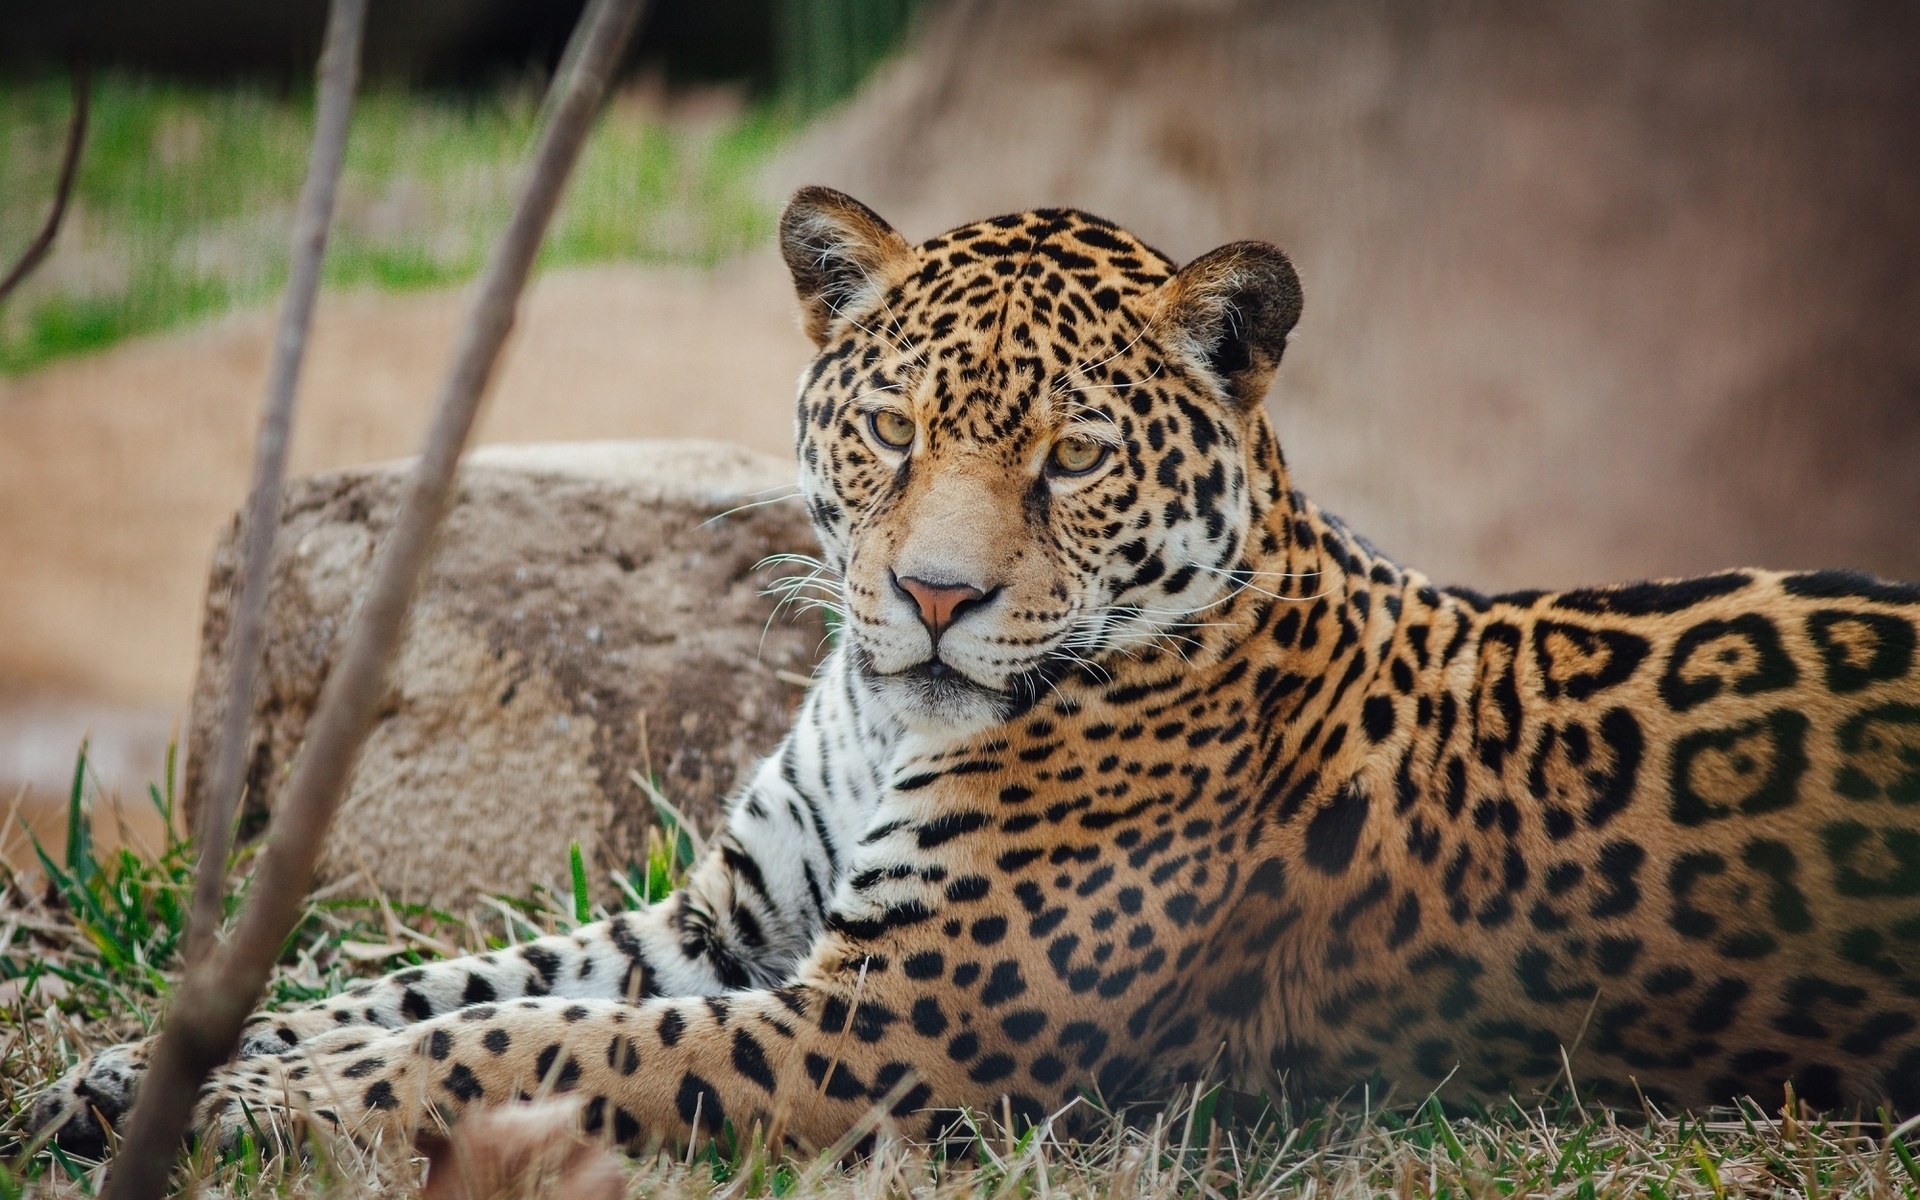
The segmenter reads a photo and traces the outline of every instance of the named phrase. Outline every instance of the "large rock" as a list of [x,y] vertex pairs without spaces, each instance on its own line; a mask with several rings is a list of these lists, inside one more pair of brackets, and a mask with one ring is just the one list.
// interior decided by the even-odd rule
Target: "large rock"
[[[776,614],[763,589],[792,566],[759,566],[770,555],[815,551],[788,464],[722,442],[648,441],[486,447],[471,454],[436,557],[423,584],[379,714],[334,827],[318,884],[365,872],[344,890],[378,887],[394,897],[447,905],[565,878],[571,841],[591,851],[595,878],[644,858],[653,807],[632,776],[651,768],[662,790],[702,829],[711,829],[731,788],[783,732],[824,639],[819,619]],[[274,567],[265,668],[254,712],[244,831],[256,833],[275,801],[399,502],[408,463],[315,475],[288,486]],[[192,813],[206,785],[226,672],[223,659],[236,561],[230,528],[214,560],[189,732],[185,795]]]

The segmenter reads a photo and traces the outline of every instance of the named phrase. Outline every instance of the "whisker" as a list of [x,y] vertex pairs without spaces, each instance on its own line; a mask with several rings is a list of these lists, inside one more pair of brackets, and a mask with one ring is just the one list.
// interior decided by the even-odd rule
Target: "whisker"
[[[857,329],[871,337],[889,344],[896,351],[911,358],[912,352],[907,346],[891,337],[876,331],[849,315],[837,304],[830,304],[829,307],[836,317],[846,320]],[[881,302],[885,308],[884,296]],[[889,317],[893,316],[889,309]]]
[[772,564],[791,562],[803,563],[818,568],[825,569],[827,564],[816,556],[799,552],[778,552],[766,556],[756,562],[755,569]]
[[[756,660],[764,649],[764,643],[773,623],[789,605],[797,606],[799,613],[818,611],[834,616],[843,627],[847,620],[847,614],[839,605],[814,597],[801,597],[789,596],[776,604],[764,624],[756,652]],[[830,626],[828,636],[832,636]]]
[[1132,350],[1135,345],[1146,336],[1147,329],[1143,327],[1127,344],[1114,350],[1111,354],[1097,361],[1072,367],[1066,373],[1084,373],[1113,361]]
[[1155,368],[1141,379],[1129,381],[1125,383],[1090,383],[1086,385],[1061,389],[1062,394],[1072,394],[1102,390],[1123,391],[1142,385],[1158,377],[1163,369],[1162,365],[1156,364]]
[[1251,568],[1224,568],[1201,564],[1194,564],[1195,569],[1212,573],[1233,576],[1250,576],[1284,578],[1306,578],[1325,574],[1321,570],[1292,572],[1255,570]]
[[1222,600],[1228,599],[1242,591],[1250,590],[1278,601],[1296,603],[1320,599],[1332,594],[1336,587],[1330,584],[1324,591],[1298,596],[1287,596],[1257,587],[1243,576],[1260,576],[1273,575],[1282,578],[1307,578],[1313,576],[1323,576],[1324,572],[1304,572],[1298,573],[1227,570],[1195,564],[1198,570],[1233,580],[1240,585]]
[[857,394],[847,402],[851,405],[856,405],[870,396],[901,391],[906,387],[906,381],[902,380],[893,384],[870,388]]
[[764,499],[744,503],[716,514],[700,524],[701,529],[738,513],[759,507],[785,502],[801,494],[798,484],[790,486],[780,494]]
[[[883,291],[880,295],[880,302],[890,321],[890,328],[904,332],[903,325],[899,317],[893,310]],[[924,367],[926,354],[931,350],[927,343],[922,342],[916,351],[910,352],[909,357],[919,359],[915,366]],[[903,353],[909,353],[904,346],[896,341],[895,348]]]
[[761,595],[779,597],[763,626],[760,644],[762,648],[773,623],[791,606],[801,613],[816,611],[828,614],[844,626],[848,616],[844,605],[843,580],[840,573],[815,556],[797,552],[781,552],[766,556],[755,564],[755,569],[789,565],[808,568],[802,572],[776,578],[761,591]]

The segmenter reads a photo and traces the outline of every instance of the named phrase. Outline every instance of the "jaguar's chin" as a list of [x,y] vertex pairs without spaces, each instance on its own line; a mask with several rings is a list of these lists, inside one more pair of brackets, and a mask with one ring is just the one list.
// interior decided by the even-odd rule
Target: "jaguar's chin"
[[863,673],[875,691],[902,725],[918,733],[969,734],[1006,720],[1021,707],[1014,696],[978,682],[951,665],[935,658],[899,671],[882,674],[863,664]]

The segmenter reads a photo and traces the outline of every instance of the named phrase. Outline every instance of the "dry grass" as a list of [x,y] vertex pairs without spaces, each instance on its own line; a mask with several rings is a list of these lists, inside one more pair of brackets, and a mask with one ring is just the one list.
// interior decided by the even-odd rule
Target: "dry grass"
[[[1069,1140],[1061,1121],[1013,1135],[997,1120],[980,1119],[972,1145],[937,1148],[912,1143],[881,1126],[872,1153],[850,1158],[771,1156],[757,1130],[620,1164],[628,1196],[784,1200],[1083,1200],[1263,1200],[1397,1196],[1475,1200],[1534,1197],[1724,1200],[1731,1196],[1917,1197],[1920,1169],[1901,1129],[1753,1103],[1708,1115],[1605,1112],[1568,1093],[1482,1112],[1443,1111],[1435,1101],[1360,1092],[1337,1102],[1300,1106],[1216,1089],[1118,1115],[1076,1114],[1094,1132]],[[23,1195],[74,1197],[97,1194],[103,1168],[33,1144],[20,1122],[36,1087],[91,1050],[152,1029],[175,977],[180,911],[190,885],[190,856],[178,840],[149,856],[126,851],[97,862],[83,840],[63,864],[43,858],[38,870],[0,873],[0,1200]],[[330,994],[349,982],[445,952],[494,948],[602,916],[566,884],[488,903],[461,917],[374,898],[319,897],[309,907],[270,988],[277,1004]],[[222,1156],[203,1146],[182,1166],[179,1182],[198,1195],[312,1197],[415,1194],[426,1162],[412,1147],[361,1147],[316,1140],[301,1157],[265,1160],[250,1148]],[[569,1195],[566,1170],[520,1178],[543,1158],[531,1149],[495,1172],[485,1195]],[[681,859],[661,840],[633,898],[671,881]],[[151,798],[170,817],[171,794],[156,787]],[[90,799],[82,769],[75,804]]]

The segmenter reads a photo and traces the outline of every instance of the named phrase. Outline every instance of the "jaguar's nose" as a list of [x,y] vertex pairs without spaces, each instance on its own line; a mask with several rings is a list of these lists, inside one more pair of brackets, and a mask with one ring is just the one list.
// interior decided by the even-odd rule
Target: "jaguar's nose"
[[914,603],[921,621],[936,644],[945,630],[961,617],[991,601],[998,589],[988,592],[969,584],[937,582],[916,577],[895,575],[890,572],[894,587]]

